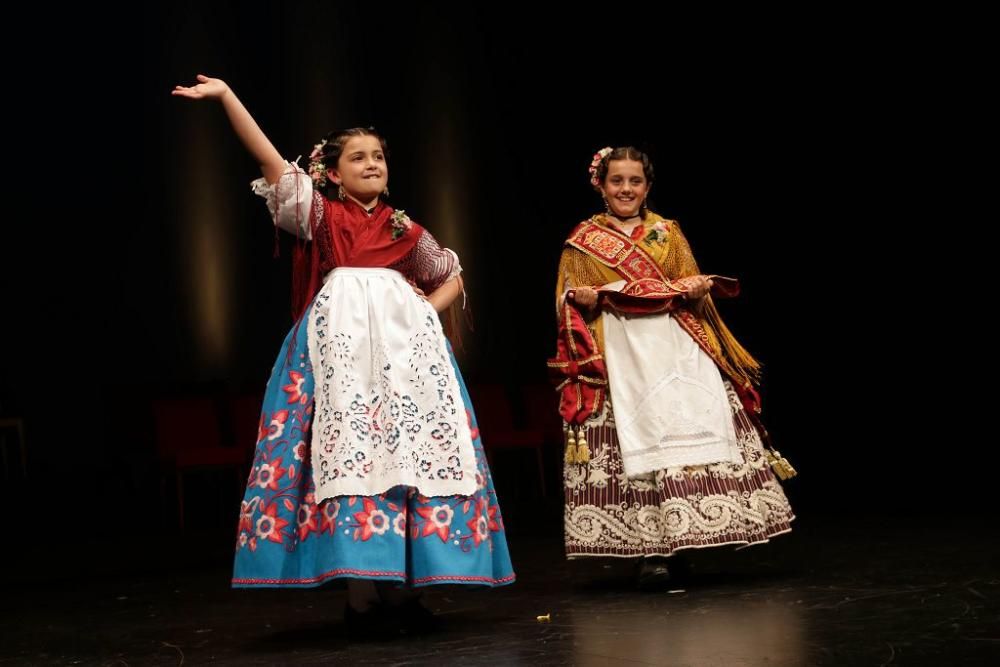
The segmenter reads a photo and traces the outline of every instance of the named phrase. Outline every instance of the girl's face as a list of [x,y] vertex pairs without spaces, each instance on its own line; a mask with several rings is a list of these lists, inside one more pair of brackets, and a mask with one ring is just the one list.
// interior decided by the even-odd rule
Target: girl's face
[[612,212],[623,218],[636,216],[645,200],[649,190],[649,185],[645,176],[642,163],[634,160],[611,160],[608,165],[608,171],[600,189]]
[[335,183],[341,184],[348,195],[361,202],[366,204],[377,198],[386,188],[388,176],[387,164],[379,139],[373,135],[353,136],[346,142],[335,169],[328,169],[328,178]]

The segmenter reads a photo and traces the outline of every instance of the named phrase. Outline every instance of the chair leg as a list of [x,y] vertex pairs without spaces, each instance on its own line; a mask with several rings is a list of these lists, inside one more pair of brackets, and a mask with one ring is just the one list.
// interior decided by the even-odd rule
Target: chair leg
[[18,436],[20,444],[21,456],[21,466],[24,479],[27,479],[28,474],[27,469],[27,449],[24,431],[24,424],[22,420],[18,420],[17,426]]
[[9,477],[8,472],[8,458],[6,442],[6,437],[0,432],[0,457],[2,457],[3,475],[3,481],[7,482]]
[[545,476],[544,459],[541,446],[535,449],[540,483],[540,487],[542,498],[546,498],[547,494]]
[[159,484],[160,504],[159,508],[160,512],[160,526],[165,528],[166,522],[166,475],[162,470],[159,473]]
[[184,532],[184,497],[183,474],[179,468],[176,472],[176,485],[178,508],[178,527],[180,532]]

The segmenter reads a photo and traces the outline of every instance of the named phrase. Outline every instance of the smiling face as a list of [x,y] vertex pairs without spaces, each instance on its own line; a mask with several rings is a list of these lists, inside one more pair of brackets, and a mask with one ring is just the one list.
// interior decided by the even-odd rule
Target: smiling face
[[348,195],[366,205],[375,200],[386,188],[388,177],[388,170],[384,151],[378,137],[373,135],[353,136],[344,145],[336,167],[328,170],[328,178],[335,183],[342,185]]
[[648,194],[650,187],[645,175],[642,162],[628,159],[609,160],[607,173],[600,187],[603,196],[614,214],[622,218],[637,216]]

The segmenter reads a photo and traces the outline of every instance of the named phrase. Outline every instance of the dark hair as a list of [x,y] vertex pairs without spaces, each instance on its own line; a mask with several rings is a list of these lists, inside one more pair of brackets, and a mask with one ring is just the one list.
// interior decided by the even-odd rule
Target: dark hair
[[[362,136],[373,136],[379,141],[383,154],[388,162],[388,149],[386,139],[373,127],[357,127],[341,130],[334,130],[330,132],[323,138],[326,143],[323,147],[320,158],[327,169],[336,169],[338,163],[347,142],[352,138]],[[324,194],[336,198],[337,184],[327,179]]]
[[645,177],[649,185],[652,185],[654,178],[654,169],[651,160],[647,154],[632,146],[616,147],[604,158],[600,162],[597,166],[596,176],[599,184],[603,184],[607,176],[610,161],[617,160],[629,160],[641,162]]

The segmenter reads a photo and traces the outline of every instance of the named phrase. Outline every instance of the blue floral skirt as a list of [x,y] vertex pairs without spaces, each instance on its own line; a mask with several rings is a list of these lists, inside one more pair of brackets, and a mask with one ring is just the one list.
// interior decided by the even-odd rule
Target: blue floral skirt
[[377,496],[341,496],[316,503],[309,447],[314,385],[304,320],[287,335],[269,380],[262,409],[255,456],[241,508],[232,586],[239,588],[315,587],[331,580],[349,578],[394,581],[416,586],[439,584],[505,585],[515,580],[505,537],[504,526],[469,395],[449,346],[450,357],[467,411],[477,462],[477,490],[473,496],[425,497],[409,487],[397,486]]

